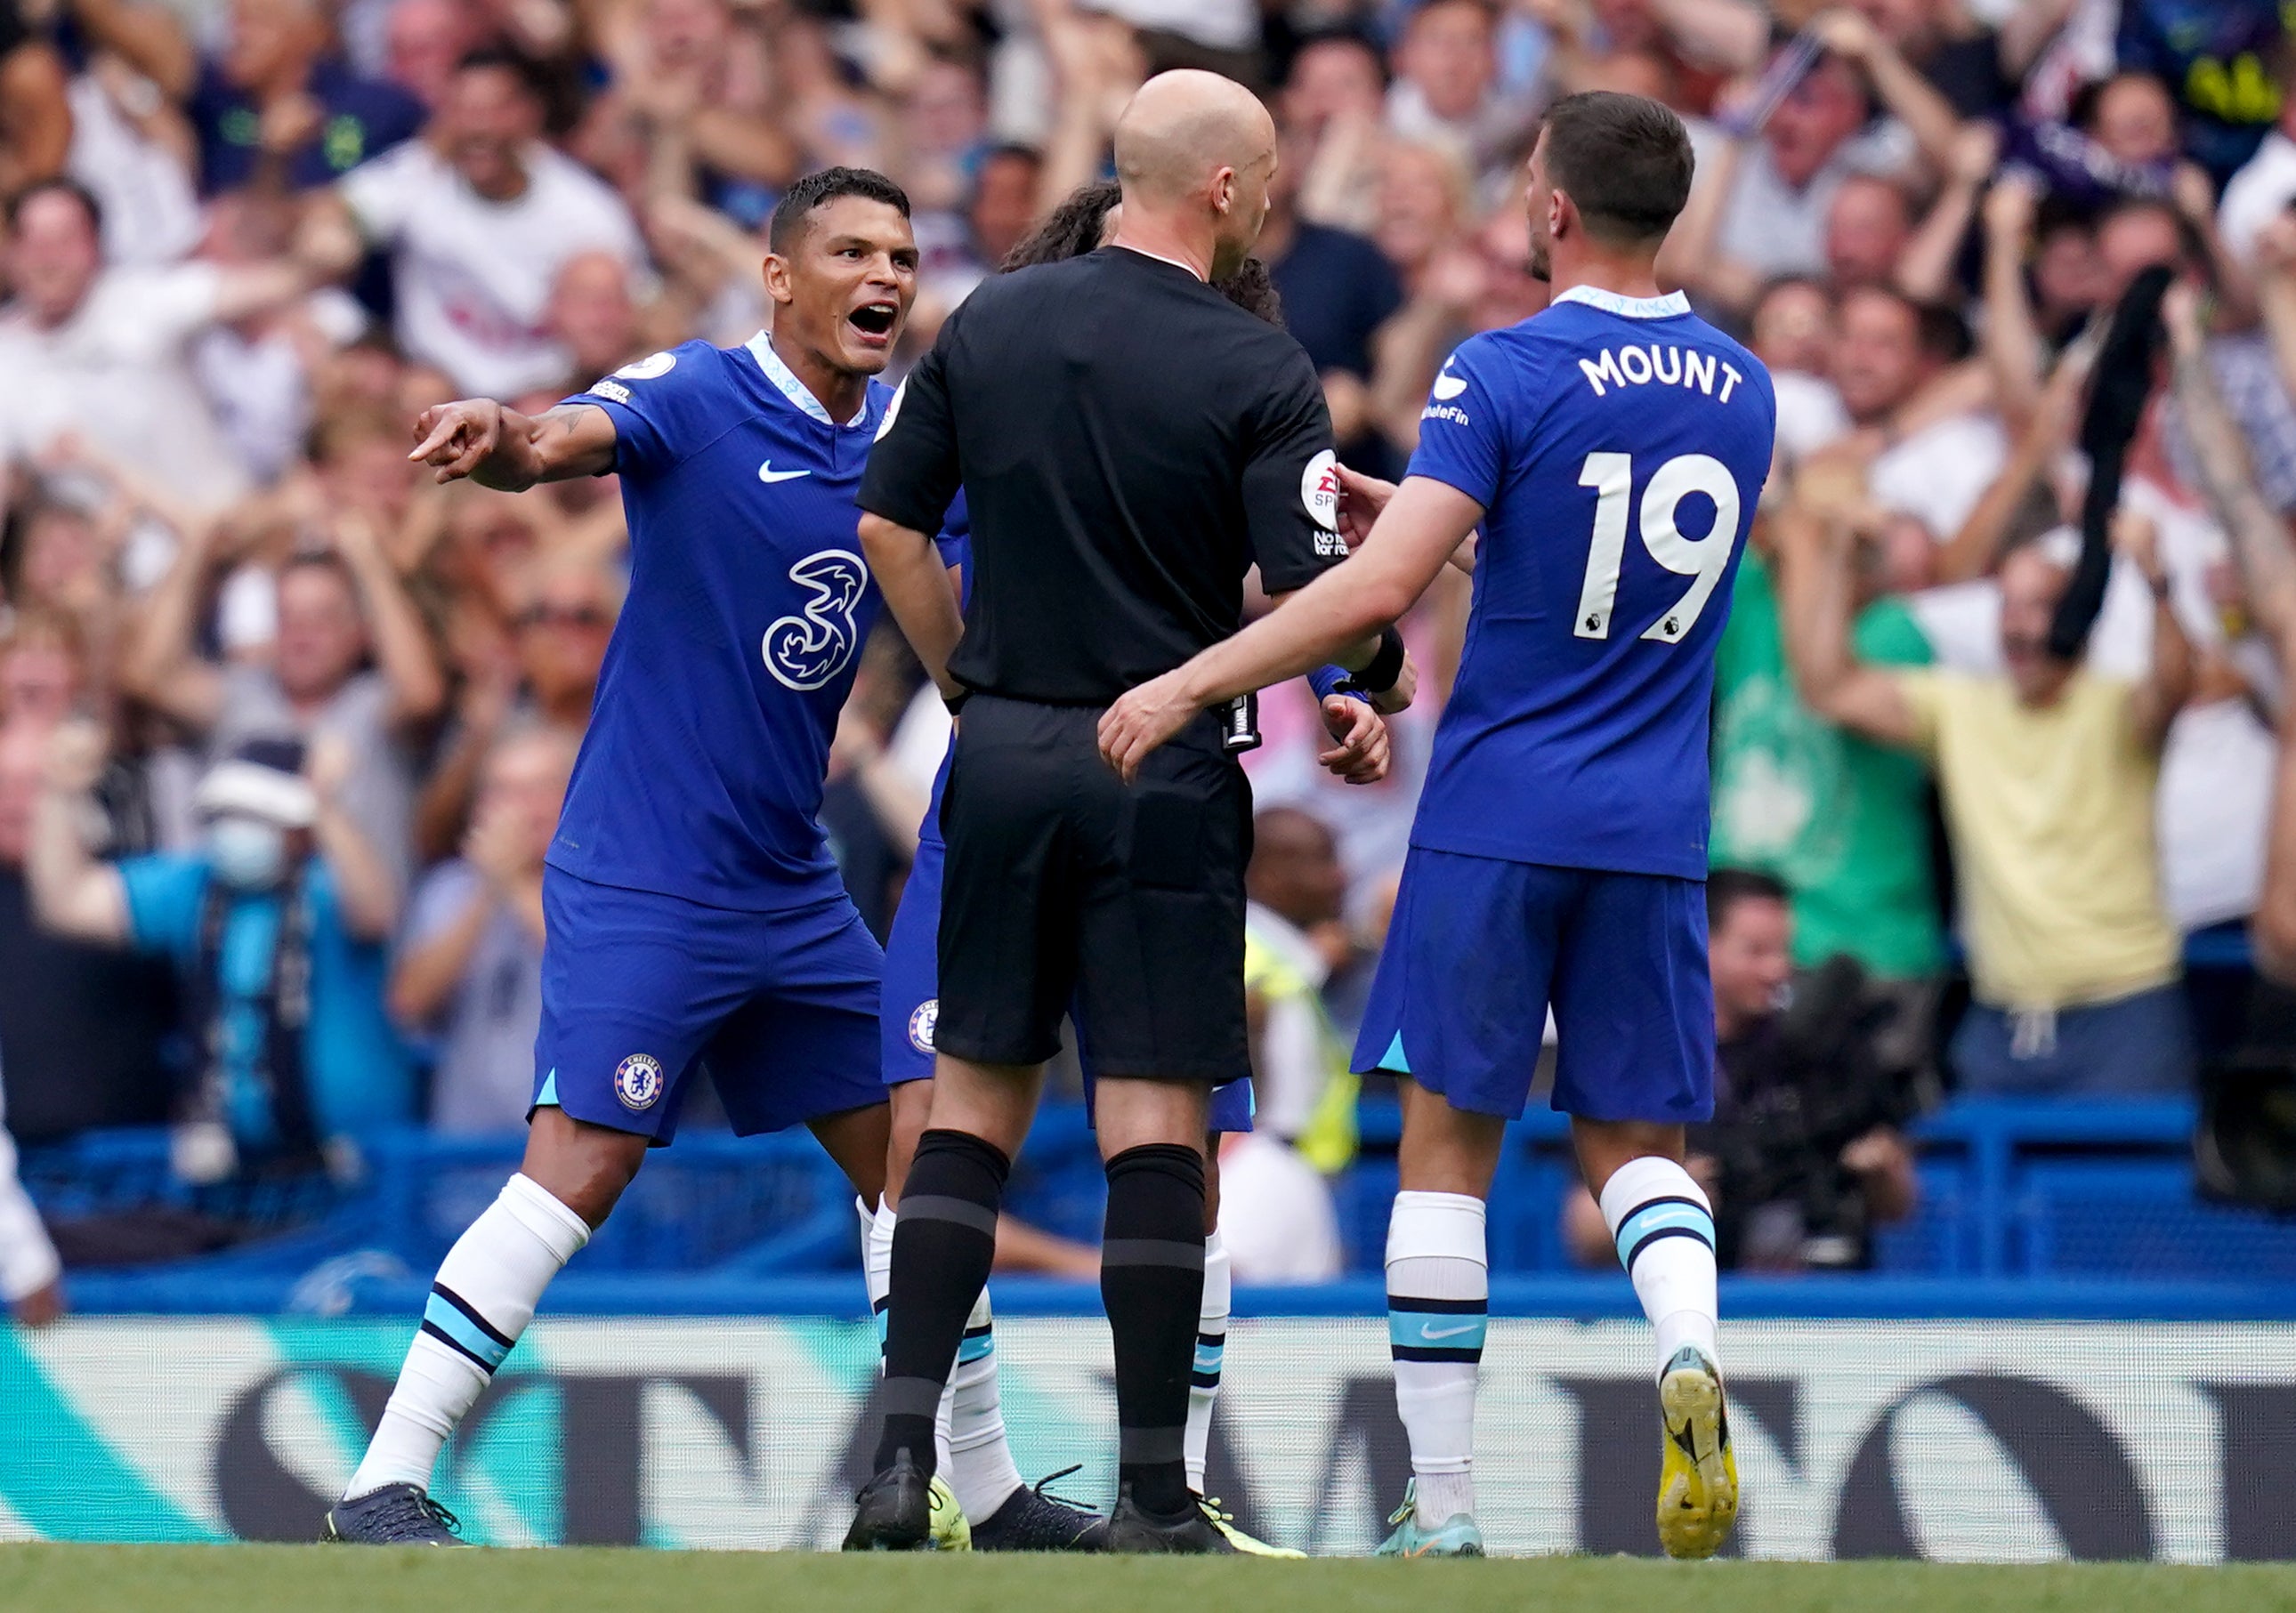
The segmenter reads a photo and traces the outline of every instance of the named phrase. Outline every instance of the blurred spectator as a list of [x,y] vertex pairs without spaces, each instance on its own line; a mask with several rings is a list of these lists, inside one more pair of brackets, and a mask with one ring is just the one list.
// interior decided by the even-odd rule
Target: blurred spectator
[[725,0],[645,0],[635,9],[639,21],[611,46],[619,58],[608,98],[592,116],[628,115],[637,122],[647,155],[647,189],[695,195],[747,229],[763,225],[779,190],[803,170],[803,152],[772,103],[773,83],[755,7],[734,8]]
[[191,250],[201,232],[196,192],[198,138],[177,101],[197,70],[193,53],[173,9],[136,0],[73,0],[68,9],[78,45],[79,68],[70,83],[70,145],[63,170],[97,196],[102,211],[104,255],[114,265],[150,265],[173,261]]
[[2185,150],[2220,184],[2252,155],[2280,110],[2269,64],[2278,61],[2290,38],[2285,14],[2276,0],[2122,0],[2113,53],[2121,70],[2152,74],[2168,85],[2180,86]]
[[339,274],[355,267],[364,244],[391,254],[398,339],[409,358],[440,368],[462,394],[512,398],[562,381],[570,357],[544,326],[552,286],[567,264],[584,251],[601,250],[634,267],[644,261],[637,231],[622,202],[602,180],[542,140],[543,100],[529,67],[507,53],[480,50],[463,58],[422,141],[411,141],[346,176],[308,231],[303,251]]
[[638,304],[632,292],[633,265],[610,251],[590,250],[568,259],[553,280],[544,322],[548,335],[563,348],[570,364],[562,384],[554,389],[563,394],[581,390],[624,364],[643,356],[644,346]]
[[4,1098],[6,1069],[0,1061],[0,1299],[20,1324],[38,1328],[59,1318],[64,1313],[61,1261],[37,1210],[18,1179],[16,1147],[7,1127]]
[[26,24],[22,0],[0,0],[0,108],[6,109],[0,119],[0,196],[15,196],[29,185],[57,176],[63,168],[70,139],[71,114],[67,102],[65,69],[60,54]]
[[479,42],[475,35],[480,20],[473,9],[450,0],[397,0],[390,7],[385,36],[385,75],[390,83],[419,102],[426,116],[436,112],[446,96],[459,61]]
[[1975,1003],[1955,1036],[1950,1058],[1963,1090],[1988,1093],[2103,1095],[2190,1090],[2194,1055],[2177,979],[2181,949],[2161,897],[2155,847],[2154,798],[2167,730],[2192,690],[2192,651],[2169,602],[2149,521],[2121,516],[2116,540],[2154,593],[2151,671],[2136,683],[2104,675],[2048,653],[2050,622],[2070,575],[2065,565],[2033,544],[2013,550],[2000,567],[2002,675],[1874,667],[1858,659],[1849,643],[1853,529],[1838,508],[1808,509],[1786,524],[1788,644],[1804,700],[1820,715],[1876,742],[1907,749],[1929,759],[1942,795],[1955,861]]
[[209,195],[250,184],[274,190],[301,190],[321,185],[414,136],[422,123],[423,109],[409,94],[393,85],[361,78],[332,53],[331,8],[321,0],[231,0],[227,40],[220,55],[201,66],[195,84],[161,83],[169,94],[188,94],[187,110],[198,137],[200,188]]
[[0,1070],[12,1126],[19,1138],[36,1143],[64,1139],[95,1127],[160,1125],[168,1118],[172,1077],[161,1047],[176,1029],[174,976],[163,964],[89,944],[57,940],[35,921],[24,868],[52,727],[19,719],[0,722]]
[[220,761],[258,737],[332,735],[343,742],[353,774],[344,800],[373,851],[403,890],[406,879],[413,781],[409,740],[441,709],[445,689],[428,634],[367,521],[355,513],[335,521],[323,548],[298,551],[280,567],[275,581],[276,636],[269,663],[217,664],[197,652],[197,635],[213,590],[234,559],[205,528],[187,534],[181,556],[156,590],[126,659],[124,678],[131,692],[201,737],[210,757]]
[[[454,722],[416,802],[414,829],[417,848],[426,859],[447,856],[462,839],[483,760],[507,732],[527,725],[545,726],[578,743],[586,727],[621,598],[620,585],[596,564],[571,556],[537,561],[514,585],[517,594],[507,653],[488,642],[483,658],[465,667]],[[487,506],[466,502],[464,508],[484,510]]]
[[1311,1165],[1329,1175],[1343,1167],[1353,1156],[1356,1079],[1348,1070],[1349,1048],[1341,1043],[1321,997],[1327,981],[1353,961],[1355,946],[1343,918],[1347,883],[1336,839],[1325,823],[1299,808],[1277,806],[1261,810],[1255,818],[1253,849],[1247,872],[1246,989],[1252,1033],[1255,1130],[1297,1149]]
[[101,217],[94,198],[74,182],[51,179],[16,193],[7,205],[7,277],[15,295],[0,311],[0,371],[10,381],[0,396],[0,452],[19,462],[33,459],[69,438],[79,438],[195,509],[215,512],[246,491],[249,480],[188,367],[188,346],[201,331],[286,305],[308,289],[304,273],[286,262],[234,266],[186,264],[163,268],[105,267],[100,249]]
[[549,727],[529,727],[504,734],[490,749],[460,856],[432,868],[414,892],[390,977],[388,999],[393,1017],[409,1034],[433,1039],[437,1048],[428,1112],[432,1128],[453,1134],[515,1131],[525,1120],[533,1088],[533,1048],[540,1018],[543,861],[556,826],[576,750],[570,735]]
[[[1826,51],[1773,111],[1758,139],[1726,140],[1710,169],[1702,166],[1690,206],[1676,226],[1666,261],[1702,299],[1733,315],[1749,309],[1764,281],[1778,274],[1815,273],[1824,267],[1826,222],[1841,184],[1856,172],[1903,176],[1919,155],[1939,171],[1950,170],[1959,127],[1948,104],[1860,14],[1839,11],[1824,13]],[[1868,85],[1894,119],[1869,128]]]
[[198,851],[104,863],[90,860],[77,822],[104,755],[100,733],[77,724],[56,731],[26,863],[35,912],[44,927],[79,942],[131,948],[172,961],[186,994],[185,1028],[199,1063],[176,1106],[176,1172],[189,1181],[216,1181],[275,1162],[306,1167],[365,1129],[412,1118],[412,1089],[405,1057],[382,1011],[383,946],[397,920],[397,894],[387,868],[342,807],[351,760],[340,739],[322,745],[305,777],[303,747],[294,741],[251,741],[209,770],[199,789],[204,841]]
[[1484,0],[1427,0],[1406,20],[1395,54],[1396,79],[1388,92],[1388,121],[1398,135],[1446,145],[1465,166],[1482,201],[1492,203],[1520,188],[1515,168],[1535,133],[1534,108],[1526,98],[1502,86],[1498,70],[1496,13]]
[[[1801,703],[1788,661],[1775,570],[1774,520],[1755,528],[1752,550],[1742,561],[1717,662],[1711,860],[1715,864],[1774,874],[1792,895],[1794,965],[1809,969],[1839,954],[1849,956],[1877,981],[1898,983],[1919,1005],[1946,962],[1930,840],[1927,778],[1919,760],[1836,725]],[[1934,659],[1929,642],[1902,601],[1886,593],[1879,569],[1862,566],[1854,579],[1852,649],[1864,665],[1920,667]]]
[[1403,304],[1403,291],[1395,269],[1379,247],[1361,235],[1304,220],[1297,213],[1298,189],[1306,177],[1301,140],[1288,135],[1279,143],[1284,150],[1270,190],[1270,211],[1257,250],[1283,299],[1283,323],[1308,352],[1324,380],[1337,442],[1351,463],[1369,453],[1374,470],[1386,469],[1374,438],[1378,430],[1370,398],[1375,364],[1374,343],[1382,327]]
[[[1784,887],[1763,873],[1717,867],[1707,885],[1709,952],[1717,1031],[1715,1113],[1710,1122],[1690,1128],[1688,1167],[1713,1198],[1718,1257],[1725,1270],[1858,1269],[1872,1263],[1872,1230],[1910,1216],[1919,1199],[1912,1152],[1899,1127],[1911,1113],[1905,1091],[1881,1066],[1871,1039],[1880,1015],[1866,1003],[1861,971],[1844,961],[1796,978],[1791,960],[1800,950]],[[1575,1256],[1585,1265],[1606,1265],[1616,1254],[1598,1208],[1581,1186],[1565,1199],[1564,1232]]]

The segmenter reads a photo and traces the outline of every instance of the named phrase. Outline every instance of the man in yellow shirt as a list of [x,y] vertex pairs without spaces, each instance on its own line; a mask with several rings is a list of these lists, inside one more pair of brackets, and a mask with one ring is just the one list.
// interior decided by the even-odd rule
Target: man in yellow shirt
[[2027,1096],[2189,1091],[2194,1062],[2179,982],[2180,945],[2160,892],[2154,836],[2154,799],[2161,745],[2193,684],[2192,650],[2173,612],[2148,523],[2117,520],[2115,544],[2151,585],[2155,599],[2151,672],[2136,683],[2105,677],[2047,652],[2048,628],[2070,573],[2035,544],[2012,550],[2000,566],[2002,675],[1865,666],[1848,648],[1851,523],[1825,510],[1793,509],[1781,518],[1789,568],[1786,594],[1789,646],[1805,701],[1819,713],[1874,741],[1914,750],[1929,761],[1939,787],[1956,862],[1974,1004],[1953,1040],[1951,1058],[1964,1092]]

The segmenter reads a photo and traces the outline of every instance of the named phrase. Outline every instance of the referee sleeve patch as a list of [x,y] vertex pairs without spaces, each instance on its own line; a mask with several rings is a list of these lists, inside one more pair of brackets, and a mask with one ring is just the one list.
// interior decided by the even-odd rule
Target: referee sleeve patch
[[[1311,458],[1301,474],[1300,495],[1303,507],[1317,527],[1327,532],[1336,533],[1340,484],[1334,452],[1324,448]],[[1325,552],[1320,538],[1316,545],[1318,553]]]

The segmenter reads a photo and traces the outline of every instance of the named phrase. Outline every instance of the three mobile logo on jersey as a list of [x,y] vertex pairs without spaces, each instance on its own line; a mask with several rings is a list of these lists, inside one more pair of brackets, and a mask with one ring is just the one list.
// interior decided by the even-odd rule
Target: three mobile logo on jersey
[[869,574],[862,557],[849,551],[833,548],[811,554],[791,566],[790,580],[812,591],[814,596],[797,614],[784,615],[768,625],[761,650],[767,668],[775,679],[792,690],[809,692],[831,682],[851,661],[860,641],[854,615],[868,586]]

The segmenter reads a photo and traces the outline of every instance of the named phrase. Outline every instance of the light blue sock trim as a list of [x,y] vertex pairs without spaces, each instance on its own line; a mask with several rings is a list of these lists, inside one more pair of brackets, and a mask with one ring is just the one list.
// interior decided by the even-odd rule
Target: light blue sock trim
[[1671,1228],[1681,1228],[1702,1240],[1711,1249],[1717,1238],[1710,1213],[1693,1204],[1674,1200],[1644,1205],[1622,1219],[1614,1242],[1623,1265],[1629,1265],[1634,1252],[1654,1232]]
[[1485,1345],[1488,1316],[1447,1312],[1423,1312],[1397,1307],[1390,1309],[1389,1319],[1391,1348],[1481,1349]]
[[485,1364],[489,1372],[498,1368],[509,1349],[474,1325],[465,1314],[440,1295],[430,1295],[424,1309],[424,1322],[444,1334]]

